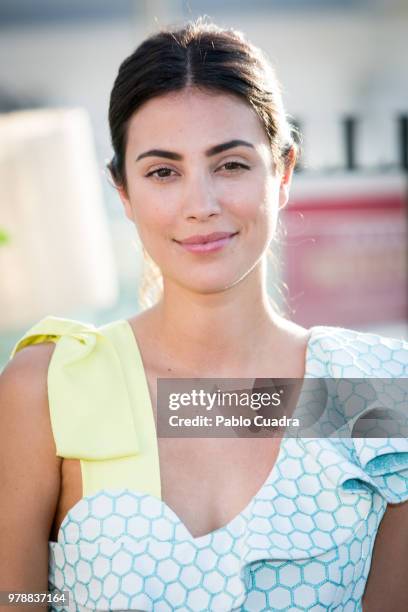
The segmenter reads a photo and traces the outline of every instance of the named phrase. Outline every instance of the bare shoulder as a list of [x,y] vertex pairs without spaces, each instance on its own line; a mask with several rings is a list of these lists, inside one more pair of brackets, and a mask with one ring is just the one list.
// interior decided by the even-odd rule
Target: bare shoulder
[[127,321],[137,336],[144,339],[147,338],[151,339],[156,340],[157,334],[157,304],[131,317]]
[[408,501],[398,504],[389,504],[381,521],[375,542],[370,571],[363,600],[363,605],[364,612],[381,612],[385,610],[393,610],[393,612],[406,612],[408,608],[408,591],[407,586],[408,564]]
[[[48,369],[54,348],[54,343],[47,342],[41,344],[29,346],[18,352],[6,367],[0,376],[0,448],[7,448],[12,444],[14,456],[20,451],[26,457],[30,448],[34,448],[41,458],[52,451],[55,456],[55,447],[50,422],[47,385]],[[30,444],[26,445],[29,439]]]
[[24,348],[13,357],[0,376],[0,463],[2,467],[0,474],[0,489],[3,493],[0,515],[0,536],[4,558],[0,555],[0,579],[3,589],[17,588],[46,589],[48,538],[58,499],[60,486],[60,467],[61,459],[57,457],[50,420],[47,387],[47,374],[54,347],[54,343],[46,343]]
[[16,353],[12,360],[7,364],[0,376],[0,393],[12,393],[15,397],[29,383],[32,391],[43,392],[46,388],[47,375],[49,365],[55,346],[54,342],[46,342],[40,344],[28,346]]
[[310,330],[282,317],[277,317],[275,322],[277,333],[275,336],[277,339],[277,350],[274,352],[279,354],[279,368],[280,376],[292,378],[303,378],[305,369],[307,350],[311,332]]
[[30,438],[34,435],[43,437],[42,442],[50,446],[52,439],[45,439],[48,433],[46,425],[49,421],[48,397],[47,386],[48,368],[55,345],[50,342],[26,347],[17,353],[5,368],[0,376],[0,417],[1,421],[0,434],[3,443],[7,443],[5,430],[13,426],[15,431],[25,432]]
[[283,317],[276,317],[276,324],[282,334],[295,343],[301,344],[307,341],[309,337],[310,333],[310,329],[304,327],[290,320]]
[[[0,376],[0,417],[1,421],[0,434],[2,442],[6,443],[6,428],[9,429],[13,424],[17,431],[30,433],[30,437],[34,435],[38,436],[47,435],[43,426],[49,422],[47,383],[48,369],[55,344],[48,342],[26,347],[17,353],[5,368]],[[44,438],[41,442],[47,442]]]

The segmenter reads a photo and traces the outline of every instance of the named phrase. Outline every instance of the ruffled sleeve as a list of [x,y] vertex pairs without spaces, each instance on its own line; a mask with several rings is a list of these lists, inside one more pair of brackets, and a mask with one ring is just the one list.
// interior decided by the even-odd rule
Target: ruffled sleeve
[[368,487],[377,491],[389,503],[400,503],[408,500],[408,438],[389,438],[353,438],[354,458],[358,470],[355,476],[344,481],[343,487],[348,490],[360,490]]
[[341,328],[320,326],[316,328],[314,336],[316,347],[313,355],[320,365],[318,376],[329,376],[332,380],[334,414],[341,415],[339,431],[344,437],[336,441],[329,441],[340,453],[343,468],[341,480],[342,488],[350,492],[377,491],[388,503],[398,503],[408,500],[408,342],[402,339],[385,337],[380,335]]
[[19,341],[13,349],[11,356],[26,346],[47,341],[55,342],[56,346],[49,367],[47,381],[51,423],[58,456],[69,458],[80,458],[86,460],[102,460],[132,456],[139,452],[139,446],[126,384],[118,355],[110,339],[93,326],[70,320],[48,316],[32,327]]

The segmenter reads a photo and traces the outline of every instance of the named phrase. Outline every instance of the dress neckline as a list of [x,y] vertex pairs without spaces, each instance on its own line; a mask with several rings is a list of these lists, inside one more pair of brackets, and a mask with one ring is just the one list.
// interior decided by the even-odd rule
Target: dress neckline
[[[167,508],[176,515],[180,522],[190,534],[193,541],[197,543],[201,542],[212,537],[219,532],[230,529],[233,525],[241,520],[243,516],[247,515],[253,505],[261,496],[265,488],[275,479],[278,472],[278,466],[284,454],[286,437],[283,435],[276,458],[272,467],[264,481],[260,487],[241,511],[231,519],[226,524],[198,537],[194,537],[189,531],[187,527],[182,520],[168,504],[163,501],[160,489],[160,502]],[[158,447],[158,441],[157,428],[154,416],[149,387],[140,349],[138,342],[132,327],[129,321],[125,319],[121,319],[118,323],[122,324],[126,332],[130,348],[129,354],[135,353],[136,357],[136,367],[139,368],[139,379],[143,384],[143,396],[148,405],[150,418],[154,427],[156,447],[155,451],[158,468],[159,476],[161,475]],[[305,353],[305,361],[303,381],[311,375],[309,370],[310,354],[312,341],[314,337],[315,328],[313,325],[309,330]],[[299,396],[300,397],[302,393],[303,383]]]

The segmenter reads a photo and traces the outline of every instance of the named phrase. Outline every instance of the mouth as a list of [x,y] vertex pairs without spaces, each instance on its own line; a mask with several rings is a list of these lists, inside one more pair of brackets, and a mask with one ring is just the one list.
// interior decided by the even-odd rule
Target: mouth
[[232,242],[239,232],[235,232],[228,235],[223,235],[222,237],[198,242],[183,242],[175,240],[175,242],[181,246],[184,249],[190,252],[199,253],[206,253],[218,251],[222,249],[231,242]]

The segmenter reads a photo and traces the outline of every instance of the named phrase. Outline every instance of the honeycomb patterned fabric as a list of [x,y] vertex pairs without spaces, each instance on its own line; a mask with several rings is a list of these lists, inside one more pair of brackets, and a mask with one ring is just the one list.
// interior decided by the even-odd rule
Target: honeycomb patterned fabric
[[[264,483],[245,508],[226,525],[201,537],[193,537],[178,516],[155,494],[137,486],[116,486],[116,479],[98,481],[68,513],[62,522],[57,542],[49,542],[49,588],[70,592],[70,603],[65,607],[54,605],[50,610],[84,611],[88,610],[187,611],[337,611],[360,611],[377,531],[387,505],[408,500],[408,438],[283,438],[276,461]],[[311,329],[306,355],[305,378],[408,378],[408,342],[341,328],[318,326]],[[135,346],[126,320],[98,330],[80,327],[80,332],[62,320],[50,320],[27,335],[15,351],[31,342],[43,341],[45,336],[54,337],[58,343],[66,336],[77,339],[77,348],[71,343],[68,362],[87,369],[97,344],[106,342],[108,329],[115,329],[129,335],[119,348],[128,361]],[[126,452],[117,447],[108,457],[88,458],[93,463],[103,460],[116,461]],[[84,451],[77,448],[74,454],[84,460]],[[71,370],[67,384],[76,384]],[[139,439],[138,455],[143,455],[143,445]],[[103,434],[96,432],[99,442]]]

